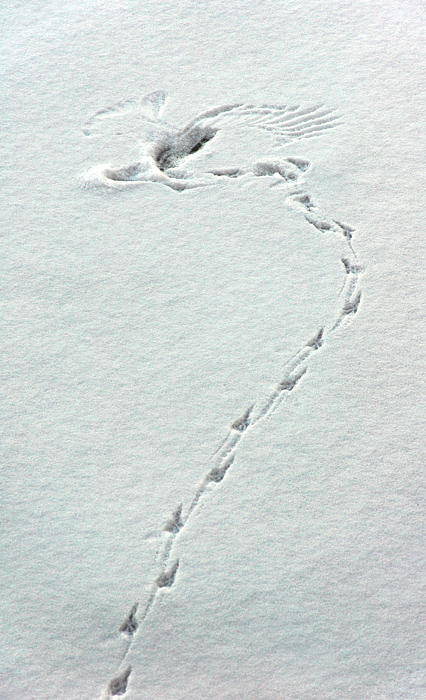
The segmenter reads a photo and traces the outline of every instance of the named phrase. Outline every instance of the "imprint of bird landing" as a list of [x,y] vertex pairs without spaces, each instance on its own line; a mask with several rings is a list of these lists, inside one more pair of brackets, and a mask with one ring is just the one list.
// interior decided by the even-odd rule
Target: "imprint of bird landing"
[[[276,137],[278,144],[283,145],[320,134],[338,124],[339,120],[333,110],[318,106],[309,107],[278,105],[251,105],[238,103],[214,107],[200,114],[181,129],[172,126],[161,118],[168,97],[164,91],[157,91],[147,95],[141,100],[127,100],[100,110],[87,121],[83,128],[85,136],[106,136],[113,137],[127,133],[140,142],[141,156],[137,162],[126,165],[105,164],[93,167],[85,176],[86,181],[115,188],[139,185],[145,182],[155,182],[166,185],[178,191],[213,184],[217,176],[238,177],[247,174],[258,176],[277,175],[285,180],[296,180],[299,173],[309,167],[309,162],[290,158],[285,163],[277,161],[256,163],[252,166],[208,171],[194,178],[194,174],[178,167],[190,156],[196,153],[214,138],[217,132],[235,126],[266,131]],[[126,128],[121,127],[121,119],[127,120]]]
[[[262,160],[251,164],[205,171],[195,179],[194,174],[186,170],[186,160],[203,149],[219,132],[233,125],[265,131],[275,136],[280,145],[319,135],[339,123],[333,111],[318,107],[257,106],[241,104],[226,105],[208,110],[194,119],[184,129],[177,129],[161,119],[166,100],[166,93],[158,91],[138,100],[129,100],[98,111],[85,125],[83,131],[88,138],[99,136],[118,136],[121,144],[123,135],[129,134],[136,143],[142,136],[140,160],[126,165],[104,165],[93,168],[88,180],[111,187],[133,186],[151,182],[167,185],[178,191],[217,183],[219,177],[238,178],[244,176],[271,177],[271,184],[289,181],[286,190],[308,221],[321,231],[331,231],[343,235],[356,258],[351,243],[353,228],[339,221],[326,219],[311,198],[300,186],[299,176],[310,167],[309,161],[298,158]],[[178,505],[156,536],[161,537],[156,575],[144,602],[134,604],[119,627],[120,634],[125,637],[125,650],[118,670],[122,671],[113,677],[102,694],[102,700],[127,694],[131,667],[123,668],[136,637],[142,632],[141,627],[154,606],[178,581],[179,560],[175,558],[173,548],[177,538],[199,504],[214,489],[227,487],[223,482],[234,462],[240,444],[249,429],[261,420],[271,416],[308,371],[310,356],[324,345],[324,341],[343,321],[356,314],[361,301],[358,280],[362,268],[349,258],[342,258],[345,274],[345,294],[337,320],[331,328],[322,327],[299,349],[282,370],[281,379],[229,426],[227,435],[213,456],[215,464],[208,468],[191,501]],[[131,128],[123,129],[119,121],[125,116]]]
[[188,131],[180,132],[173,136],[165,136],[154,147],[154,157],[159,169],[163,172],[171,168],[175,168],[184,158],[197,152],[216,135],[217,130],[210,127],[204,127],[196,126]]

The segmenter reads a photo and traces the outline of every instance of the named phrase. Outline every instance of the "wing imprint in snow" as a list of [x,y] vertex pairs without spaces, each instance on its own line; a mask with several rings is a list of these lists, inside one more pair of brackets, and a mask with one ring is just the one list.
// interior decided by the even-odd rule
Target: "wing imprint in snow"
[[[98,111],[83,124],[83,134],[87,137],[107,137],[111,138],[127,136],[140,143],[140,157],[138,161],[128,164],[103,164],[92,167],[84,176],[87,183],[118,189],[139,186],[147,182],[162,184],[178,191],[214,184],[211,175],[235,177],[243,173],[240,167],[195,174],[181,167],[190,156],[196,153],[215,137],[217,132],[229,130],[235,127],[267,132],[273,136],[280,147],[303,139],[321,135],[341,122],[335,110],[319,105],[307,106],[295,105],[254,105],[238,103],[214,107],[198,115],[182,128],[168,124],[161,118],[168,98],[164,91],[158,90],[139,99],[127,99]],[[278,173],[285,179],[297,179],[288,169],[282,172],[282,163],[255,163],[253,175],[267,175]],[[300,159],[294,158],[287,161],[303,172],[310,164]]]

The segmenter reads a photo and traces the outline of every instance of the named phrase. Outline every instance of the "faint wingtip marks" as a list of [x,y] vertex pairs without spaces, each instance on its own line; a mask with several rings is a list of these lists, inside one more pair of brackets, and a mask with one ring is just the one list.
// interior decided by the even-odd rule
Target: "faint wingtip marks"
[[179,560],[176,560],[172,566],[161,574],[156,580],[156,584],[158,588],[171,588],[175,580],[176,574],[179,567]]
[[128,635],[128,636],[132,636],[136,631],[138,627],[138,623],[136,619],[136,615],[139,605],[137,602],[132,607],[129,613],[119,628],[119,631]]
[[[114,123],[115,119],[131,114],[142,114],[149,120],[153,121],[157,120],[162,116],[167,100],[167,93],[162,90],[158,90],[144,96],[140,99],[134,98],[120,101],[112,105],[96,111],[84,124],[82,128],[83,134],[87,137],[100,136],[102,133],[101,125],[108,123]],[[119,121],[116,127],[111,129],[113,134],[119,135],[121,132]]]
[[134,99],[126,99],[118,102],[112,105],[96,111],[84,124],[82,128],[83,134],[88,137],[100,136],[101,132],[99,128],[99,124],[105,123],[105,120],[109,121],[110,120],[134,110],[138,103],[138,100]]
[[121,696],[125,694],[127,689],[128,681],[132,670],[130,664],[123,672],[110,681],[108,688],[109,697],[117,696]]
[[[322,105],[316,105],[308,107],[302,107],[299,105],[292,107],[265,105],[264,114],[253,120],[250,126],[276,134],[279,140],[285,143],[291,141],[295,141],[305,138],[321,135],[324,131],[339,125],[342,122],[336,110],[327,108]],[[261,113],[261,108],[257,110]]]

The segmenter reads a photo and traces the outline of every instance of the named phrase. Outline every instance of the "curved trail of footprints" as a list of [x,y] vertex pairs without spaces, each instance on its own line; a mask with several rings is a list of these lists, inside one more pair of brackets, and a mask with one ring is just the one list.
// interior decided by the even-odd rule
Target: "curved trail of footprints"
[[286,395],[294,389],[308,371],[310,357],[322,347],[327,339],[341,324],[357,313],[361,299],[359,280],[363,269],[356,259],[351,242],[353,229],[347,225],[323,218],[305,193],[292,196],[293,202],[299,207],[310,224],[323,231],[334,231],[345,237],[348,243],[348,256],[341,259],[344,273],[343,296],[340,311],[330,328],[322,328],[299,349],[283,368],[283,372],[268,394],[257,401],[233,421],[222,444],[213,456],[212,461],[189,503],[179,505],[171,514],[162,531],[162,544],[158,560],[158,572],[146,600],[142,602],[136,601],[118,630],[129,638],[123,660],[124,668],[111,680],[105,693],[101,696],[102,700],[125,694],[132,668],[124,663],[134,637],[149,614],[161,589],[173,586],[179,567],[179,560],[173,557],[173,546],[178,536],[190,519],[201,500],[205,497],[222,482],[233,463],[238,449],[244,437],[259,421],[264,420],[274,412],[285,399]]
[[[118,630],[127,640],[119,669],[102,693],[99,700],[106,700],[125,695],[132,670],[127,658],[133,642],[154,605],[161,589],[173,587],[179,571],[179,561],[173,554],[174,544],[202,500],[222,482],[231,468],[241,443],[253,427],[276,411],[309,371],[310,360],[334,332],[357,313],[361,300],[359,282],[364,268],[359,264],[352,242],[354,228],[337,220],[324,216],[303,187],[302,175],[311,166],[308,161],[298,158],[257,162],[249,166],[209,171],[195,184],[191,174],[184,170],[160,167],[162,157],[173,164],[204,145],[212,131],[198,130],[208,122],[208,130],[216,125],[215,120],[242,119],[248,126],[276,131],[281,128],[280,140],[293,141],[315,135],[335,125],[337,118],[332,111],[320,108],[310,109],[241,105],[230,105],[210,110],[200,115],[175,137],[159,138],[159,148],[147,149],[144,157],[149,159],[148,175],[137,182],[155,181],[181,191],[190,187],[212,184],[222,178],[238,178],[269,177],[271,186],[282,185],[287,204],[299,211],[307,223],[325,234],[336,234],[347,242],[347,255],[342,258],[343,285],[339,295],[342,299],[338,313],[329,326],[320,328],[293,356],[284,366],[276,384],[232,422],[220,446],[212,456],[208,466],[190,501],[177,506],[161,530],[161,543],[157,563],[157,572],[145,601],[135,601]],[[136,100],[129,100],[114,107],[101,110],[85,125],[85,135],[94,133],[97,118],[114,116],[116,109],[135,109]],[[165,94],[159,91],[144,98],[156,121],[165,101]],[[117,183],[122,174],[124,183],[131,168],[138,170],[139,163],[131,166],[121,166],[113,171]],[[105,176],[105,167],[111,170],[112,166],[98,166],[104,169],[98,183],[111,186],[110,175]],[[196,122],[195,139],[189,139],[193,150],[189,151],[185,135],[194,130]],[[163,153],[167,145],[168,151],[167,159]],[[182,137],[186,147],[181,148]]]

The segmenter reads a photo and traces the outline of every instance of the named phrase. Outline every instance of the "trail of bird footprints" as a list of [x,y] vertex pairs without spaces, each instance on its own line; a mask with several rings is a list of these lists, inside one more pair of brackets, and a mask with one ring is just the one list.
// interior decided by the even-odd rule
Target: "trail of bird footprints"
[[138,125],[145,136],[140,161],[122,166],[104,165],[94,167],[86,175],[86,181],[93,184],[120,187],[151,182],[168,186],[178,191],[217,183],[222,178],[238,178],[268,177],[271,186],[282,185],[287,205],[299,211],[307,223],[327,235],[335,235],[346,242],[347,254],[341,258],[343,279],[340,308],[329,326],[318,329],[284,366],[274,386],[232,421],[222,443],[213,455],[190,501],[177,506],[159,532],[160,542],[156,574],[145,600],[135,601],[118,630],[127,640],[120,667],[98,700],[105,700],[126,694],[132,671],[127,659],[131,646],[161,591],[172,588],[179,576],[179,560],[173,553],[175,542],[202,500],[225,480],[245,436],[255,426],[272,415],[309,372],[310,359],[336,330],[357,313],[361,302],[359,282],[364,268],[359,263],[352,243],[354,230],[351,226],[323,215],[304,187],[303,174],[310,166],[309,161],[299,158],[259,161],[251,165],[213,170],[194,177],[193,173],[185,169],[185,160],[213,139],[218,130],[237,121],[250,128],[270,131],[281,144],[320,135],[338,124],[338,118],[333,111],[322,107],[281,106],[236,104],[213,108],[201,114],[182,129],[175,129],[160,119],[166,100],[165,92],[158,91],[138,100],[128,100],[97,112],[83,127],[86,138],[123,133],[123,126],[114,122],[116,118],[126,116],[131,120],[128,129],[133,133],[135,116],[139,118]]

